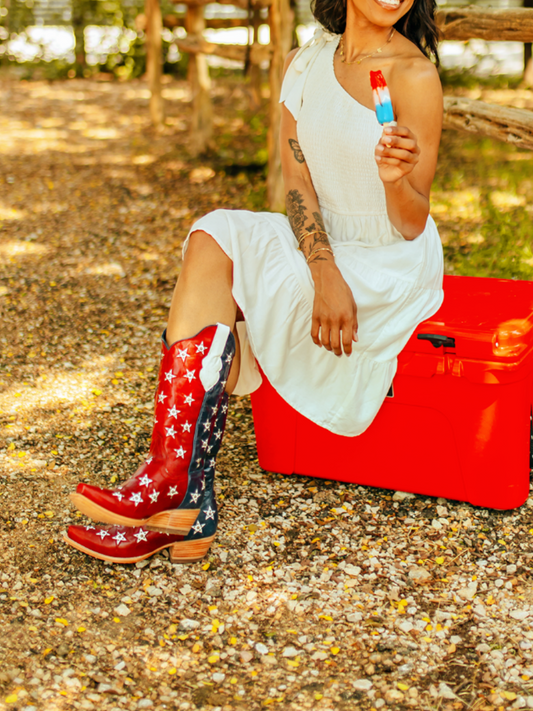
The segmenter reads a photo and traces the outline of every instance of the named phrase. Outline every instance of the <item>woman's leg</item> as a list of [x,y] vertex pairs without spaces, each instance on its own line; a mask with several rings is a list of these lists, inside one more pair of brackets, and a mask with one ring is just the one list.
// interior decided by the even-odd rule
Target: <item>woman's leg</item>
[[[175,288],[170,309],[167,328],[167,342],[169,346],[177,341],[191,337],[207,326],[217,323],[228,325],[237,339],[235,327],[237,307],[232,295],[233,279],[233,264],[215,240],[204,231],[198,230],[191,234],[181,273]],[[240,350],[237,343],[236,353],[226,388],[227,393],[231,393],[235,387],[238,378],[240,363]]]
[[[208,549],[216,530],[216,505],[213,486],[216,455],[221,443],[228,406],[227,399],[237,380],[239,367],[238,348],[233,333],[238,310],[232,296],[232,262],[207,233],[197,230],[192,236],[172,302],[166,335],[163,341],[163,352],[155,401],[155,417],[149,456],[133,477],[113,491],[80,483],[71,497],[78,509],[98,522],[117,524],[110,530],[72,526],[65,541],[90,555],[112,561],[133,562],[149,555],[163,546],[173,545],[173,559],[186,561],[202,557]],[[162,542],[158,531],[172,536]]]

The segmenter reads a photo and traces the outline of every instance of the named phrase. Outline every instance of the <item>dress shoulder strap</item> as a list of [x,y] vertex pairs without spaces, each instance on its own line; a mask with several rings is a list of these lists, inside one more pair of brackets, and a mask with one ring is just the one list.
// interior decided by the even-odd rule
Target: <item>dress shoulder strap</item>
[[284,103],[296,120],[298,120],[298,116],[303,102],[303,96],[306,82],[311,69],[317,58],[324,49],[328,43],[337,39],[337,35],[329,33],[320,27],[315,30],[314,36],[299,49],[288,68],[284,78],[281,90],[280,103]]

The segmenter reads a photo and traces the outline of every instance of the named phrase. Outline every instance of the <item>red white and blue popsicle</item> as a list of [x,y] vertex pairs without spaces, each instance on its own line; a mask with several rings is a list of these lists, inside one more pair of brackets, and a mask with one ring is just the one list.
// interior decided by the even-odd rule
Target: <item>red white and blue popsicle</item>
[[396,125],[396,121],[394,120],[394,116],[391,99],[389,90],[382,73],[379,69],[378,71],[370,71],[370,79],[373,96],[378,121],[382,126]]

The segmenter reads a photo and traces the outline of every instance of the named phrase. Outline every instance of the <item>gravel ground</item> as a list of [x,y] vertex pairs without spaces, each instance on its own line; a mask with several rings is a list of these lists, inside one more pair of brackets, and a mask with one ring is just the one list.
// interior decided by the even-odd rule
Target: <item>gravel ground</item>
[[[162,134],[151,134],[146,121],[146,98],[141,84],[114,85],[75,81],[62,84],[11,83],[0,94],[3,175],[0,184],[0,215],[4,226],[0,250],[1,367],[0,376],[0,627],[0,708],[30,711],[76,709],[291,709],[470,709],[533,708],[532,498],[520,509],[509,512],[488,511],[457,502],[264,472],[257,463],[249,398],[234,398],[216,478],[222,516],[217,540],[203,563],[174,567],[163,553],[134,566],[112,566],[89,558],[61,543],[67,524],[83,520],[66,498],[79,479],[106,486],[128,477],[147,449],[160,334],[178,266],[179,245],[192,218],[220,204],[250,206],[264,188],[262,178],[244,170],[228,176],[221,169],[190,162],[184,149],[188,104],[185,84],[168,84],[170,123]],[[246,98],[238,85],[218,85],[218,132],[237,134],[239,150],[255,151],[253,121],[234,117]],[[227,153],[235,163],[244,156]]]

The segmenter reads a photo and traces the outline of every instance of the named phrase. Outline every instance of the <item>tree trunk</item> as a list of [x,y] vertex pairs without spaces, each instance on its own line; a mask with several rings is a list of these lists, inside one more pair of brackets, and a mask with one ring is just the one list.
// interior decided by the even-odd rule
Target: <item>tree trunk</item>
[[76,76],[82,77],[86,64],[86,58],[84,32],[86,23],[85,16],[86,3],[82,0],[72,3],[72,23],[75,40],[75,68]]
[[153,124],[158,127],[164,122],[164,104],[162,96],[161,76],[162,74],[162,18],[159,0],[145,0],[146,30],[146,42],[147,76],[150,93],[150,113]]
[[294,14],[290,7],[290,0],[273,0],[269,8],[270,44],[272,51],[269,76],[270,82],[270,122],[268,134],[268,163],[267,194],[269,207],[273,211],[280,212],[284,210],[285,204],[284,186],[281,170],[280,129],[281,106],[279,102],[283,66],[285,57],[291,49]]
[[[206,55],[199,52],[195,52],[190,55],[188,66],[188,79],[190,83],[192,94],[192,117],[190,130],[191,146],[191,151],[194,156],[206,151],[212,143],[213,129],[213,114],[210,94],[211,88],[211,83]],[[189,6],[187,10],[186,24],[188,34],[200,38],[205,28],[204,6]]]

